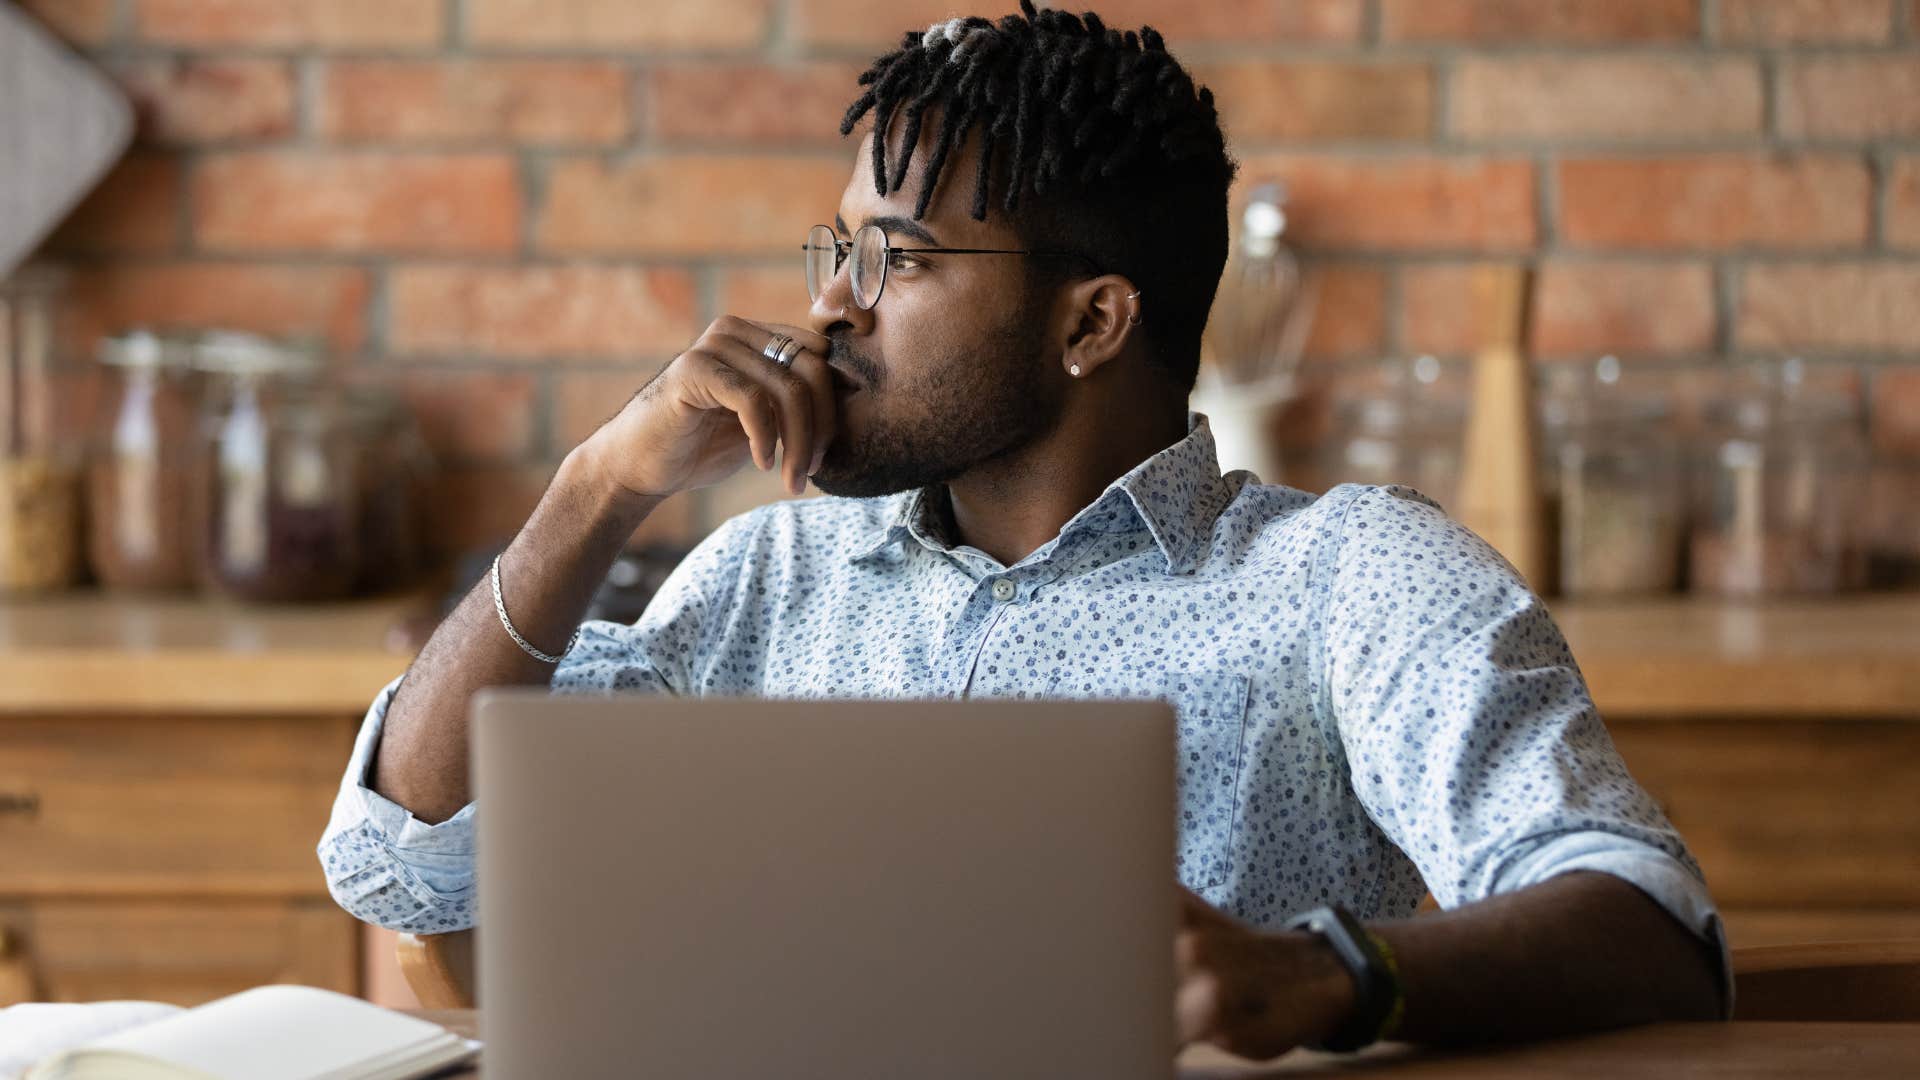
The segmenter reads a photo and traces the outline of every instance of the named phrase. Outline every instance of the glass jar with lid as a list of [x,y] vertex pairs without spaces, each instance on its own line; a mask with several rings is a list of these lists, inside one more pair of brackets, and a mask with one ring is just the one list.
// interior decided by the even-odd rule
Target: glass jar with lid
[[0,593],[23,593],[65,588],[77,579],[81,564],[79,456],[81,448],[61,434],[58,398],[62,382],[56,370],[57,305],[63,281],[57,271],[30,267],[0,281]]
[[207,334],[196,347],[196,364],[208,375],[199,446],[197,510],[201,584],[210,590],[242,600],[268,602],[318,601],[348,595],[358,574],[358,450],[338,391],[322,383],[318,350],[310,346],[230,333]]
[[350,389],[347,401],[356,444],[360,447],[359,530],[360,568],[355,591],[379,592],[411,585],[426,568],[426,508],[436,466],[417,420],[398,396],[386,388],[361,386]]
[[1858,584],[1861,574],[1858,534],[1868,459],[1857,372],[1840,365],[1816,369],[1796,359],[1752,366],[1732,378],[1724,395],[1709,410],[1705,443],[1697,464],[1701,486],[1690,550],[1692,583],[1697,591],[1742,597],[1829,594]]
[[187,339],[139,331],[102,341],[97,358],[105,373],[87,469],[89,557],[96,579],[109,588],[160,590],[190,587],[194,580],[189,495],[197,409],[192,375],[192,343]]
[[1672,592],[1679,588],[1687,522],[1687,457],[1670,398],[1658,374],[1627,375],[1616,357],[1604,356],[1589,370],[1561,368],[1547,372],[1541,402],[1542,488],[1549,510],[1559,592],[1571,597],[1607,597]]

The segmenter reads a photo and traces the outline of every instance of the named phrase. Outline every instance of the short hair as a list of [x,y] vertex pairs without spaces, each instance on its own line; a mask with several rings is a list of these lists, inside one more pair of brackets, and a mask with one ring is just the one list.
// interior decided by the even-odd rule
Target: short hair
[[[848,108],[839,130],[847,136],[870,109],[874,117],[873,172],[877,194],[884,196],[902,187],[928,108],[942,115],[912,216],[923,218],[951,150],[976,126],[981,132],[971,217],[985,221],[992,191],[1027,248],[1083,251],[1106,272],[1125,274],[1142,292],[1142,325],[1154,364],[1184,390],[1191,390],[1198,372],[1200,341],[1229,250],[1228,192],[1238,167],[1229,154],[1212,96],[1167,52],[1163,37],[1148,25],[1136,32],[1109,29],[1094,12],[1036,11],[1032,0],[1020,0],[1021,13],[993,21],[976,15],[905,33],[899,48],[876,59],[858,81],[868,89]],[[1029,259],[1028,279],[1052,287],[1071,279],[1078,262]],[[885,157],[888,127],[899,110],[905,109],[905,146],[890,171]]]

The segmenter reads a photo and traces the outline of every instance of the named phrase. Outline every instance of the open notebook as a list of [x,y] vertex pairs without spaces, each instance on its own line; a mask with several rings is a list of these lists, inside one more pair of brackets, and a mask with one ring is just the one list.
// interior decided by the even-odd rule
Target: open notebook
[[278,985],[248,990],[55,1053],[24,1073],[24,1080],[402,1080],[427,1075],[472,1057],[481,1046],[432,1023],[400,1014],[339,993],[304,986]]

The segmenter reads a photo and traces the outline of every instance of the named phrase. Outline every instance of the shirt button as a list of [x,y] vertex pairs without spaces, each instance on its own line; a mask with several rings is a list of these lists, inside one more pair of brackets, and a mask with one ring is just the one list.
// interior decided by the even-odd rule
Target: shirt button
[[1005,602],[1014,598],[1017,592],[1017,585],[1009,578],[1000,578],[993,583],[992,590],[993,595],[997,601]]

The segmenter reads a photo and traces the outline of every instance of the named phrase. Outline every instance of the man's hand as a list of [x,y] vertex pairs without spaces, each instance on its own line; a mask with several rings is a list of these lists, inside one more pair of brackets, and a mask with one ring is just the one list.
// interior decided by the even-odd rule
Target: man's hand
[[1181,1046],[1203,1040],[1241,1057],[1260,1061],[1276,1057],[1302,1044],[1318,1041],[1333,1033],[1355,1005],[1356,992],[1352,977],[1325,941],[1305,932],[1267,933],[1251,929],[1214,908],[1183,886],[1178,886],[1181,904],[1181,928],[1176,932],[1175,950],[1177,975],[1176,1024]]

